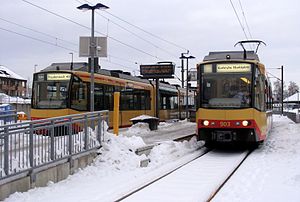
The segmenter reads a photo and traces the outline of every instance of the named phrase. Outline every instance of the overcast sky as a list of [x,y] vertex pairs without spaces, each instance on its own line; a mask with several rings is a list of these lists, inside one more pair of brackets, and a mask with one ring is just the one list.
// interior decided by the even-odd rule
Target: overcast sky
[[[100,32],[109,36],[108,43],[108,50],[109,58],[101,58],[102,69],[122,69],[138,75],[139,64],[155,63],[159,61],[174,61],[178,67],[181,63],[179,59],[180,54],[188,49],[196,59],[189,62],[189,68],[195,68],[195,64],[201,62],[210,51],[235,50],[241,50],[240,47],[233,47],[237,41],[247,39],[233,9],[230,0],[212,0],[206,1],[192,0],[188,1],[178,0],[167,1],[157,0],[146,1],[138,0],[105,0],[101,1],[89,0],[90,4],[103,3],[111,8],[106,11],[98,11],[95,15],[95,25],[96,35],[101,36]],[[81,0],[1,0],[0,15],[0,64],[9,68],[25,78],[31,80],[35,64],[38,71],[55,62],[71,62],[71,51],[74,55],[74,62],[86,61],[86,58],[78,58],[78,51],[79,36],[90,36],[91,11],[83,12],[75,8],[86,1]],[[263,40],[268,45],[259,49],[259,55],[261,62],[265,64],[267,68],[278,68],[284,65],[284,78],[286,82],[295,81],[300,86],[300,68],[297,60],[300,56],[300,0],[287,0],[283,1],[275,0],[231,0],[234,6],[246,33],[248,38]],[[120,20],[124,20],[156,36],[156,38]],[[280,78],[280,70],[272,69],[267,71]],[[251,37],[247,28],[244,16],[250,29]],[[61,16],[61,18],[48,12],[44,9]],[[175,72],[180,77],[180,68]]]

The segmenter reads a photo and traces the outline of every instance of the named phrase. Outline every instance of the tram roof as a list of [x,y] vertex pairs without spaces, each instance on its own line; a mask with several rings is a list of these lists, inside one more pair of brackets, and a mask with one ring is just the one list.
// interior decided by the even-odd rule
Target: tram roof
[[208,55],[204,57],[203,62],[209,61],[220,60],[254,60],[259,61],[259,58],[257,54],[253,51],[246,51],[246,58],[244,58],[244,51],[219,51],[217,52],[209,52],[209,54]]
[[[145,83],[150,83],[147,79],[143,79],[135,76],[130,75],[130,73],[124,72],[120,70],[113,70],[101,69],[97,69],[96,71],[95,69],[95,74],[99,74],[103,75],[110,76],[123,79]],[[66,70],[70,71],[71,63],[52,63],[51,65],[40,71],[45,71]],[[88,72],[88,63],[84,62],[75,62],[77,63],[73,63],[73,70],[76,71]]]

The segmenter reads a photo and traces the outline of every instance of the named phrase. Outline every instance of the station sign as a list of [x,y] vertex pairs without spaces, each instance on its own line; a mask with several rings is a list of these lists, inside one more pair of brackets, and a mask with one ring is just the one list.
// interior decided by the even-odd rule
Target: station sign
[[175,64],[171,63],[162,63],[160,64],[140,65],[140,74],[143,75],[144,78],[173,78],[173,76],[175,69]]
[[245,63],[228,63],[224,64],[217,64],[216,71],[219,72],[225,72],[223,73],[228,72],[251,72],[251,64]]

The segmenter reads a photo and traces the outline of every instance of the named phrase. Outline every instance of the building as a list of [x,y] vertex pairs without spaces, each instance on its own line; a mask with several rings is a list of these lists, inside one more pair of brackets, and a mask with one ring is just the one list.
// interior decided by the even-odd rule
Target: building
[[4,66],[0,65],[0,92],[12,97],[26,97],[26,92],[27,80],[15,73],[11,70]]
[[289,97],[287,97],[287,98],[283,100],[285,108],[292,109],[297,109],[295,108],[299,109],[300,107],[299,92],[298,92],[294,94]]

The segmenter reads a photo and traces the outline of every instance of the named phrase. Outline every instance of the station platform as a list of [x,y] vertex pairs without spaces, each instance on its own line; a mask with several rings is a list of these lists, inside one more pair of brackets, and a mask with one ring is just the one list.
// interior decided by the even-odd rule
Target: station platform
[[189,136],[197,134],[196,133],[196,123],[194,122],[190,122],[185,120],[183,121],[176,121],[164,122],[160,122],[157,130],[153,130],[151,131],[147,125],[148,124],[140,123],[134,125],[129,128],[123,129],[120,130],[120,135],[131,137],[129,136],[137,136],[141,137],[147,146],[156,145],[162,142],[183,139]]

